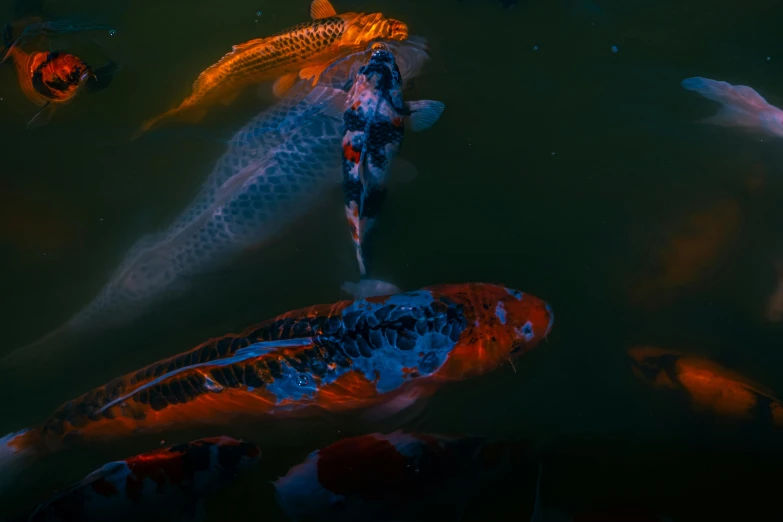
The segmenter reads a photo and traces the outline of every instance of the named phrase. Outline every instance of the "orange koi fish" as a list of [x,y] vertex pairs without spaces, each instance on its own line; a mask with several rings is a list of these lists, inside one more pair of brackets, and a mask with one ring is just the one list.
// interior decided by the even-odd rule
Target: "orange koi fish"
[[144,123],[136,136],[149,130],[164,120],[177,115],[190,122],[200,121],[206,113],[206,107],[218,101],[228,105],[249,85],[275,79],[274,93],[280,97],[299,79],[312,78],[312,85],[316,85],[321,74],[332,62],[359,50],[369,42],[376,39],[405,40],[408,36],[408,27],[398,20],[385,18],[381,13],[368,14],[351,12],[338,15],[328,0],[313,0],[310,7],[311,21],[302,23],[272,36],[256,39],[237,45],[219,61],[202,72],[193,84],[192,93],[177,107]]
[[113,62],[95,71],[80,58],[71,54],[57,51],[35,51],[29,54],[20,47],[25,38],[59,32],[94,29],[90,26],[81,27],[61,22],[39,22],[26,27],[18,37],[14,38],[13,29],[10,25],[3,30],[3,42],[5,49],[2,54],[2,62],[11,59],[14,63],[20,87],[27,98],[42,109],[27,124],[28,129],[42,126],[48,123],[57,105],[69,102],[83,89],[95,92],[108,86],[117,67]]
[[236,334],[221,337],[117,379],[62,405],[43,424],[0,438],[0,483],[5,483],[37,457],[84,442],[210,423],[224,424],[243,417],[309,411],[338,411],[365,409],[370,414],[385,416],[401,411],[435,392],[442,383],[484,374],[533,348],[551,329],[554,317],[549,304],[532,295],[490,284],[470,283],[429,287],[417,291],[316,306],[289,312]]
[[709,411],[722,416],[749,419],[766,418],[771,424],[783,426],[783,402],[774,397],[772,393],[752,383],[745,378],[706,359],[671,350],[645,346],[630,349],[629,354],[633,361],[633,370],[635,375],[660,389],[682,390],[689,396],[695,409]]

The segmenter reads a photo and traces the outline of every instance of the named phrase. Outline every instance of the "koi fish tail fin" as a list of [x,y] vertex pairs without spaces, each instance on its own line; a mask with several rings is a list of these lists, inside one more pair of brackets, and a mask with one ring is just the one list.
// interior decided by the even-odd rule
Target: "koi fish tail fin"
[[357,299],[362,299],[368,297],[390,295],[402,292],[397,286],[385,281],[374,279],[364,279],[357,282],[346,282],[340,288],[347,293],[352,295]]
[[176,120],[184,121],[188,123],[198,123],[206,114],[206,109],[190,109],[184,110],[179,106],[144,122],[131,139],[131,141],[135,140],[145,133],[161,124],[165,120],[172,119],[176,116]]
[[39,457],[44,453],[43,446],[39,429],[32,428],[9,434],[4,437],[0,438],[0,491],[3,491],[16,481],[19,476]]
[[733,85],[726,82],[699,77],[687,78],[681,82],[682,87],[700,94],[707,99],[718,102],[722,105],[716,114],[701,121],[715,125],[743,127],[755,129],[761,131],[765,130],[763,115],[771,111],[776,112],[775,108],[753,89],[747,86]]
[[356,243],[355,248],[356,256],[361,276],[364,276],[366,273],[366,268],[364,260],[364,256],[361,243]]
[[108,87],[112,81],[114,76],[119,71],[119,67],[115,62],[111,61],[100,68],[93,71],[94,76],[86,85],[88,92],[96,92],[104,89]]

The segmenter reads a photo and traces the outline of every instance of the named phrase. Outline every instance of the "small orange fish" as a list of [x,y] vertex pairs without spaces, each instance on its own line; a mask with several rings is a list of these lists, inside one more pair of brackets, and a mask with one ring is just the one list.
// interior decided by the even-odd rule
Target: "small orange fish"
[[658,388],[684,391],[689,395],[694,409],[710,411],[721,416],[749,419],[766,418],[771,424],[783,426],[783,402],[774,397],[771,392],[752,383],[744,377],[722,367],[706,359],[671,350],[643,346],[630,349],[629,354],[633,361],[633,371],[635,375]]
[[[27,98],[42,108],[28,123],[27,128],[44,126],[49,121],[57,105],[69,102],[85,87],[92,91],[104,88],[109,84],[116,65],[112,64],[95,71],[81,59],[74,55],[62,52],[36,51],[29,53],[21,49],[21,39],[31,33],[43,34],[59,27],[56,23],[47,22],[35,24],[26,28],[20,37],[14,39],[11,27],[6,27],[3,35],[5,50],[2,56],[3,63],[8,59],[13,60],[21,89]],[[60,29],[64,30],[79,30],[77,29]]]
[[339,15],[328,0],[313,0],[310,7],[311,21],[302,23],[272,36],[256,39],[237,45],[219,61],[202,72],[193,84],[192,93],[178,106],[144,123],[135,137],[149,130],[164,120],[176,115],[184,120],[194,123],[201,120],[206,113],[207,107],[219,101],[229,105],[248,85],[276,79],[273,89],[276,96],[281,96],[300,78],[305,79],[312,78],[312,85],[316,84],[321,74],[333,61],[357,51],[373,39],[405,40],[408,36],[407,26],[400,21],[386,18],[380,13],[367,14],[350,12]]

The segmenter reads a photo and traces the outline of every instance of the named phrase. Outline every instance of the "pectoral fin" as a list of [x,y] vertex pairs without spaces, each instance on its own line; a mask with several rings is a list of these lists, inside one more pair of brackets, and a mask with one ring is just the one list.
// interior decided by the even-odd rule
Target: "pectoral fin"
[[33,117],[28,123],[26,127],[27,130],[31,130],[35,129],[40,128],[48,124],[56,107],[51,102],[47,102]]
[[298,78],[297,73],[291,73],[280,77],[274,83],[272,88],[274,93],[276,97],[281,97],[294,85]]
[[312,78],[312,84],[313,86],[317,85],[319,79],[321,74],[330,66],[330,63],[321,63],[304,68],[299,72],[299,77],[303,79],[308,79]]
[[315,20],[317,19],[328,18],[337,16],[337,12],[329,1],[330,0],[312,0],[310,7],[310,12],[311,18]]
[[[422,399],[425,395],[423,388],[419,387],[414,387],[397,394],[392,398],[378,405],[371,408],[364,413],[363,417],[369,421],[376,422],[383,420],[398,414],[404,411],[408,414],[407,417],[413,417],[423,409],[425,405]],[[418,403],[418,408],[411,408]]]
[[430,100],[421,100],[417,101],[407,102],[406,107],[410,113],[406,118],[406,125],[410,130],[415,132],[424,130],[432,126],[440,117],[445,107],[444,103]]
[[417,177],[418,172],[415,166],[408,161],[398,157],[395,157],[391,163],[389,173],[389,183],[406,183],[410,182]]

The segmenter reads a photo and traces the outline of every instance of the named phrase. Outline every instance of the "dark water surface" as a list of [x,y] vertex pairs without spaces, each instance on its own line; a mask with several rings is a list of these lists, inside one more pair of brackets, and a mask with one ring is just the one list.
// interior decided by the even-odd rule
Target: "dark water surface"
[[[763,319],[767,300],[778,282],[772,260],[782,258],[783,148],[778,140],[695,123],[714,112],[717,105],[679,87],[684,77],[701,76],[751,86],[775,106],[783,104],[783,4],[769,1],[523,0],[508,10],[493,0],[335,0],[337,11],[380,12],[403,21],[431,43],[431,58],[410,97],[443,101],[447,110],[432,130],[407,136],[400,155],[418,168],[417,179],[393,187],[374,235],[376,273],[405,289],[450,282],[492,281],[539,296],[553,305],[557,320],[548,341],[523,358],[489,376],[443,389],[408,426],[430,431],[532,439],[544,452],[543,503],[552,506],[636,506],[680,520],[769,520],[782,484],[783,446],[779,431],[749,422],[731,422],[693,411],[681,397],[660,392],[633,377],[625,350],[647,343],[703,355],[783,394],[782,328]],[[0,328],[4,335],[0,355],[38,339],[67,320],[94,297],[137,238],[165,228],[193,198],[233,133],[273,100],[268,89],[249,88],[233,106],[213,110],[199,126],[167,126],[135,142],[128,140],[141,122],[182,100],[196,75],[237,43],[272,33],[308,19],[307,0],[109,2],[52,0],[46,7],[53,15],[103,20],[117,31],[61,36],[55,42],[98,66],[111,58],[122,67],[109,90],[82,96],[58,110],[45,129],[24,131],[36,108],[20,93],[12,66],[0,67],[0,172]],[[263,248],[251,250],[225,268],[194,280],[185,293],[165,299],[125,325],[89,335],[65,336],[44,344],[22,364],[2,364],[0,433],[40,423],[57,405],[119,375],[203,341],[294,308],[344,298],[339,285],[357,277],[338,185],[318,207]],[[320,419],[238,427],[230,435],[260,442],[267,453],[257,474],[207,508],[213,520],[282,520],[267,484],[311,451],[345,436],[399,427]],[[108,460],[147,450],[160,442],[150,438],[58,456],[37,467],[7,506],[24,506],[77,479]],[[715,237],[672,264],[683,265],[681,279],[655,278],[660,251],[681,235]],[[477,501],[467,519],[528,520],[530,506],[511,495]],[[12,20],[12,5],[3,0],[0,19]],[[196,430],[181,438],[217,435]]]

